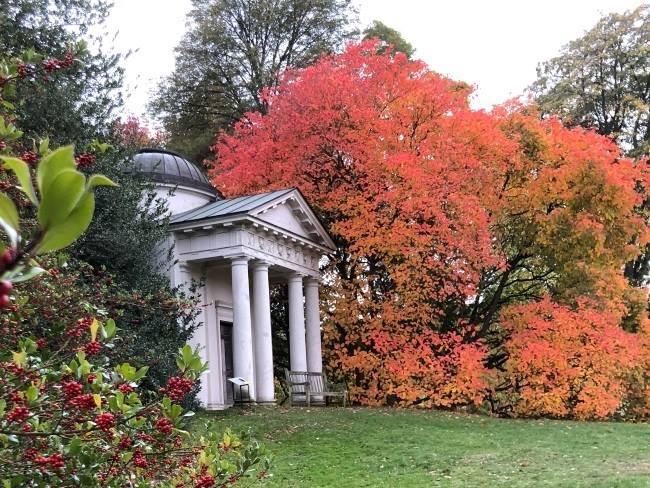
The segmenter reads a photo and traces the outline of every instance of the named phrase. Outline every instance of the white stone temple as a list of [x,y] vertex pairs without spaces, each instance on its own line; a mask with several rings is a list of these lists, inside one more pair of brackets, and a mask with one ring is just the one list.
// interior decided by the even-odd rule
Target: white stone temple
[[199,400],[206,409],[224,409],[232,405],[239,392],[227,378],[243,378],[247,383],[251,401],[259,403],[274,403],[274,385],[269,285],[280,282],[288,284],[289,316],[290,368],[296,371],[322,372],[319,300],[319,261],[334,250],[334,243],[300,192],[294,188],[230,199],[222,199],[198,167],[176,154],[159,150],[143,150],[135,156],[135,168],[154,183],[156,192],[167,201],[171,215],[170,238],[174,243],[175,262],[170,277],[173,286],[188,286],[193,280],[199,283],[202,306],[197,319],[198,327],[190,343],[200,348],[203,358],[208,361],[209,371],[202,376]]

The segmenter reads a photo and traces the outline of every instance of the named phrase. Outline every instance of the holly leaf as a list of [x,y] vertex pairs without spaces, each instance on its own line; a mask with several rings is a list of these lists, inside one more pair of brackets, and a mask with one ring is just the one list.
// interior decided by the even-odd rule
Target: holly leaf
[[8,237],[13,247],[15,247],[18,239],[19,221],[18,212],[14,203],[9,196],[3,193],[0,193],[0,225],[4,230]]
[[115,187],[119,185],[107,177],[99,174],[96,174],[91,176],[88,180],[87,185],[87,189],[92,189],[98,186],[110,186]]
[[95,200],[93,193],[86,193],[82,198],[76,208],[70,214],[66,221],[47,230],[41,241],[37,247],[37,254],[42,254],[64,248],[74,242],[89,227],[94,211]]
[[75,170],[76,166],[74,158],[74,151],[73,146],[69,145],[57,149],[51,152],[42,159],[37,169],[36,179],[38,188],[42,196],[46,194],[50,186],[58,175],[65,170]]
[[38,202],[32,182],[29,167],[25,162],[17,158],[0,156],[0,160],[4,161],[3,168],[13,171],[20,185],[20,188],[34,205],[38,205]]
[[42,200],[38,210],[38,219],[42,229],[45,230],[65,222],[79,202],[85,190],[85,177],[81,172],[74,170],[66,170],[59,173],[53,181],[48,187],[47,191],[41,194]]

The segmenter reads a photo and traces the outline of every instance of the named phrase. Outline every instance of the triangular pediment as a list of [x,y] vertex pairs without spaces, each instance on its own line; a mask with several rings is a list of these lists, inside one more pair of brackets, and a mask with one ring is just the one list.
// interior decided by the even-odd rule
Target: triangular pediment
[[287,231],[297,236],[333,250],[335,245],[317,217],[302,195],[297,189],[293,189],[271,201],[264,204],[250,211],[249,215],[273,226]]

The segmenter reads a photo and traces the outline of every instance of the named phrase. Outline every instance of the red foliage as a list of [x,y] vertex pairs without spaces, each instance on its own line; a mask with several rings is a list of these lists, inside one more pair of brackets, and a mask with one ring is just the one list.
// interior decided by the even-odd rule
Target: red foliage
[[[594,344],[584,370],[594,371],[594,386],[607,384],[612,397],[598,405],[588,401],[597,386],[579,387],[577,397],[557,399],[567,411],[530,407],[519,391],[522,413],[599,417],[615,411],[621,399],[619,370],[602,358],[614,341],[623,361],[627,334],[616,328],[645,298],[628,286],[620,270],[647,240],[647,227],[638,212],[646,167],[621,158],[619,149],[608,139],[580,129],[568,130],[555,119],[542,121],[530,108],[511,106],[489,113],[468,108],[469,87],[429,71],[425,65],[399,54],[378,54],[374,41],[349,46],[341,55],[326,57],[307,69],[288,72],[279,86],[264,93],[269,108],[267,114],[250,113],[236,125],[233,135],[221,134],[213,147],[216,157],[211,170],[212,179],[225,195],[231,196],[298,186],[323,219],[338,246],[327,267],[329,290],[324,334],[329,368],[349,380],[353,399],[370,404],[395,403],[445,407],[482,401],[497,372],[486,368],[488,356],[503,351],[503,342],[510,332],[511,374],[531,374],[517,354],[521,330],[499,319],[501,309],[548,295],[566,315],[564,325],[593,331],[588,337]],[[568,357],[574,344],[571,329],[558,334],[558,357]],[[539,320],[531,324],[530,333],[538,333]],[[625,319],[638,325],[642,314]],[[555,307],[549,301],[529,307]]]
[[152,133],[150,129],[143,125],[137,117],[133,116],[128,116],[124,122],[120,119],[114,122],[112,128],[113,135],[118,141],[122,145],[126,147],[137,149],[148,147],[154,148],[164,146],[166,139],[165,135],[160,131]]
[[636,336],[619,328],[620,318],[614,313],[595,309],[582,300],[576,311],[553,303],[547,298],[543,301],[514,307],[506,312],[503,325],[512,335],[505,345],[509,357],[504,373],[510,383],[515,414],[528,416],[574,417],[580,419],[607,418],[621,408],[627,395],[632,374],[639,361],[640,349]]

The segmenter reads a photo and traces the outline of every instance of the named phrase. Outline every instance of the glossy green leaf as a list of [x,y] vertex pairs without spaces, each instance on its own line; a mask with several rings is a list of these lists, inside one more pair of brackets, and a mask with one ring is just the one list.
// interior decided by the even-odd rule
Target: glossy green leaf
[[61,249],[71,244],[83,234],[90,224],[93,215],[95,202],[93,193],[86,193],[77,206],[70,214],[66,221],[47,230],[43,238],[37,248],[37,254],[42,254]]
[[90,189],[94,188],[98,186],[111,186],[115,187],[119,185],[114,182],[106,176],[98,174],[94,174],[88,179],[87,188]]
[[12,276],[5,278],[15,283],[27,281],[45,272],[44,269],[37,266],[33,266],[22,270],[19,273]]
[[42,200],[38,210],[38,219],[42,229],[47,230],[54,226],[64,223],[75,207],[76,207],[85,191],[85,178],[83,174],[75,170],[64,170],[57,175],[52,182],[42,194]]
[[25,162],[17,158],[0,156],[0,158],[4,163],[4,168],[13,171],[17,178],[21,189],[33,204],[37,205],[39,203],[35,193],[31,178],[29,167]]
[[74,170],[76,166],[74,158],[74,150],[72,145],[59,148],[53,151],[44,157],[38,166],[36,175],[37,185],[41,195],[47,194],[48,187],[62,171],[69,170]]
[[17,242],[19,226],[19,218],[17,210],[14,203],[9,196],[3,193],[0,193],[0,225],[4,230],[14,247]]

